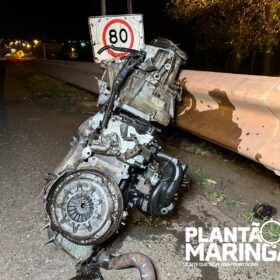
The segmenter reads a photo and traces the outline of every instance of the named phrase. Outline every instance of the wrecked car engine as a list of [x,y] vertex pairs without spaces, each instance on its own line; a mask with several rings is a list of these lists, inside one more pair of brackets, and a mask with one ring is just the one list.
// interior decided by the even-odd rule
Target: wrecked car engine
[[160,146],[159,139],[161,128],[168,125],[174,117],[176,100],[180,100],[180,86],[175,82],[180,66],[185,62],[187,57],[177,46],[167,39],[158,38],[147,45],[141,51],[111,46],[106,46],[99,51],[105,51],[109,48],[128,54],[116,62],[102,62],[101,66],[105,69],[102,79],[98,80],[100,91],[98,102],[101,108],[99,112],[85,121],[79,128],[78,139],[73,140],[71,149],[66,157],[50,176],[45,191],[45,201],[47,217],[47,226],[49,233],[49,242],[53,241],[71,255],[77,262],[109,269],[117,269],[134,266],[140,270],[141,275],[148,270],[149,277],[144,279],[155,279],[152,264],[141,253],[132,253],[137,261],[133,263],[131,255],[119,256],[117,260],[102,249],[102,244],[118,231],[120,224],[127,216],[129,209],[136,208],[149,215],[155,216],[169,214],[174,208],[174,199],[180,186],[186,182],[185,174],[187,166],[172,156],[164,152]]

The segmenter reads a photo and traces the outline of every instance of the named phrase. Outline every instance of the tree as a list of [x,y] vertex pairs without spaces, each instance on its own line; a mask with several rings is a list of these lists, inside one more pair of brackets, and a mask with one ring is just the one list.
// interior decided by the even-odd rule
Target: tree
[[196,34],[199,48],[206,49],[212,48],[229,50],[232,55],[235,59],[234,68],[237,71],[242,58],[257,50],[263,51],[272,49],[279,44],[280,26],[280,0],[171,0],[167,5],[167,12],[170,17],[175,20],[181,20],[191,26]]

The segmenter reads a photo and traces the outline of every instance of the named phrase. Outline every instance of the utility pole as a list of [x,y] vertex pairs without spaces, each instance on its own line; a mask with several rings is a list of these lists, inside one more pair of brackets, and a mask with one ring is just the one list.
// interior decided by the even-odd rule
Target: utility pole
[[127,0],[127,10],[128,14],[132,14],[132,0]]
[[106,15],[106,0],[101,0],[101,15]]

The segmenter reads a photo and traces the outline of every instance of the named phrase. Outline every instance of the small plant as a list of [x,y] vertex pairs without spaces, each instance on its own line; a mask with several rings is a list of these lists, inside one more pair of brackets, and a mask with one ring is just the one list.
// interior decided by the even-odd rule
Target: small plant
[[227,201],[227,198],[224,192],[225,187],[224,186],[222,181],[221,180],[218,184],[215,182],[217,186],[217,189],[214,191],[209,193],[208,197],[212,202],[212,204],[223,203],[221,202]]
[[218,184],[217,183],[216,181],[210,178],[208,178],[203,174],[201,169],[198,167],[197,169],[196,167],[192,173],[192,178],[195,183],[200,187],[211,188]]
[[212,186],[217,185],[217,182],[212,179],[208,178],[203,178],[200,183],[201,185],[201,186],[209,188],[214,187]]
[[199,167],[194,169],[192,173],[192,178],[193,182],[204,189],[206,195],[212,202],[214,204],[220,203],[226,201],[226,196],[224,192],[224,187],[222,183],[223,182],[218,182],[213,179],[209,178],[204,175]]
[[246,225],[251,225],[253,221],[254,222],[255,220],[254,213],[251,211],[246,211],[240,214],[240,218],[245,221]]
[[222,190],[219,190],[219,191],[211,193],[209,196],[209,198],[212,202],[214,204],[220,203],[225,201],[226,200],[226,196]]

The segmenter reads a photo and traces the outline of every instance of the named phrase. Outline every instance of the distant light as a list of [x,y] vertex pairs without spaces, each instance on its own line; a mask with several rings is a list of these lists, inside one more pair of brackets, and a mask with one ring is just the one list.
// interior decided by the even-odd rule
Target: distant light
[[39,41],[35,39],[33,41],[36,46],[39,44]]
[[17,51],[17,56],[20,58],[26,55],[24,53],[22,50],[18,50],[20,51]]
[[15,45],[18,45],[20,43],[17,39],[15,42]]
[[27,45],[24,43],[21,45],[24,47]]
[[72,47],[71,50],[73,52],[75,52],[75,48]]
[[14,43],[15,42],[10,42],[9,45],[13,45]]
[[82,42],[81,41],[81,45],[80,43],[81,47],[85,47],[86,45],[86,43]]
[[15,53],[16,51],[15,47],[14,49],[13,47],[11,50],[11,53]]
[[30,49],[31,45],[29,43],[25,46],[29,49]]

